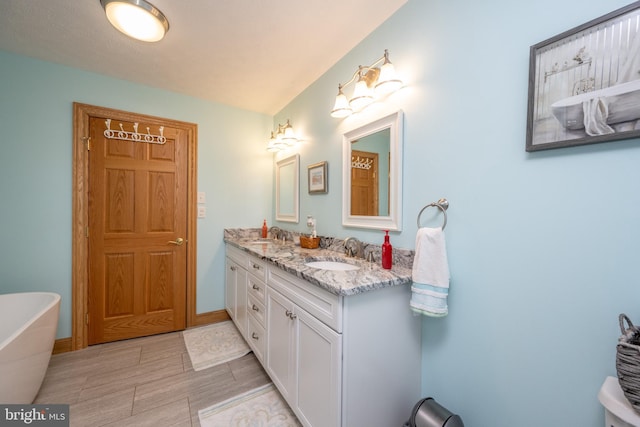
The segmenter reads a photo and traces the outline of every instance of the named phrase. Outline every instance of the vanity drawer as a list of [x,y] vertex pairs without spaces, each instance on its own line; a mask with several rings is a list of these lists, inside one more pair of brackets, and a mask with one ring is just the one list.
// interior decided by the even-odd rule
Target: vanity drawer
[[264,304],[257,300],[255,296],[249,293],[248,298],[248,305],[247,309],[248,313],[256,319],[260,325],[264,326],[265,312],[265,308]]
[[342,297],[331,293],[309,283],[290,274],[274,269],[270,269],[268,285],[287,297],[293,302],[302,308],[338,333],[342,333]]
[[248,294],[254,296],[260,303],[265,304],[265,289],[266,287],[264,281],[257,278],[249,274],[248,279],[248,286],[247,288]]
[[246,267],[248,272],[264,282],[266,280],[267,270],[267,264],[252,257],[249,257],[247,260]]
[[239,264],[242,268],[246,268],[248,258],[251,258],[248,254],[237,248],[227,245],[226,248],[226,256],[234,261]]
[[253,316],[248,316],[248,329],[247,340],[254,353],[260,362],[264,365],[264,354],[266,342],[266,336],[264,327],[259,324]]

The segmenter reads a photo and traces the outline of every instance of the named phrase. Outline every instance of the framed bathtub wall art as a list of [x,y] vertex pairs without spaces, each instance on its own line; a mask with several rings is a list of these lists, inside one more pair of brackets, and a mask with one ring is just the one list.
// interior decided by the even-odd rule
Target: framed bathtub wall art
[[317,163],[308,166],[308,190],[309,194],[319,194],[328,192],[328,163],[325,161]]
[[526,151],[534,151],[640,137],[640,0],[531,47],[530,56]]

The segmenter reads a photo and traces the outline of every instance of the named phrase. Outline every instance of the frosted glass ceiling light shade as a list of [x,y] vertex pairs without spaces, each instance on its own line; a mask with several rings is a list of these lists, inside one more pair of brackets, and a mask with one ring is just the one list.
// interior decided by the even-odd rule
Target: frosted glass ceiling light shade
[[288,119],[287,122],[283,129],[284,129],[284,134],[283,132],[282,140],[289,146],[291,146],[295,144],[298,140],[296,137],[292,127]]
[[398,79],[393,64],[389,61],[387,56],[385,56],[385,62],[381,68],[380,73],[377,84],[375,86],[375,90],[376,94],[383,95],[387,95],[399,89],[402,85],[402,81]]
[[117,29],[128,36],[146,42],[155,42],[161,40],[169,29],[169,23],[163,13],[145,0],[100,0],[102,6],[110,23]]
[[279,151],[280,147],[280,143],[279,143],[274,135],[273,130],[267,146],[267,151],[273,152],[275,151]]
[[342,90],[342,85],[339,84],[339,90],[335,102],[334,106],[331,112],[331,116],[335,118],[343,118],[348,116],[352,114],[352,110],[347,99]]
[[373,99],[372,91],[367,84],[365,80],[361,77],[357,83],[354,89],[353,97],[350,99],[349,104],[353,109],[355,111],[359,111],[361,110],[373,102],[374,98]]

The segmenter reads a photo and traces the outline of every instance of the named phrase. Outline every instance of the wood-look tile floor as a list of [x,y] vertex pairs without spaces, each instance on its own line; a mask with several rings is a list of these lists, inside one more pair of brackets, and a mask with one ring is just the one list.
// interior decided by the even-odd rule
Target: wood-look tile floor
[[119,426],[151,426],[155,427],[174,426],[200,427],[197,411],[269,382],[268,377],[253,353],[232,361],[196,372],[193,368],[181,332],[166,334],[92,346],[78,351],[53,355],[41,389],[34,403],[41,404],[70,404],[70,425],[76,427]]

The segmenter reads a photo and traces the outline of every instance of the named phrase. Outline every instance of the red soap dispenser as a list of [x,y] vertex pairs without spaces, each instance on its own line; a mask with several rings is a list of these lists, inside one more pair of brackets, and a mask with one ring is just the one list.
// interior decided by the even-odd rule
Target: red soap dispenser
[[392,246],[389,241],[388,229],[384,231],[386,232],[384,243],[382,245],[382,252],[381,256],[382,260],[382,267],[385,269],[392,269]]
[[262,238],[267,238],[268,234],[268,230],[266,222],[266,218],[263,222],[262,229]]

